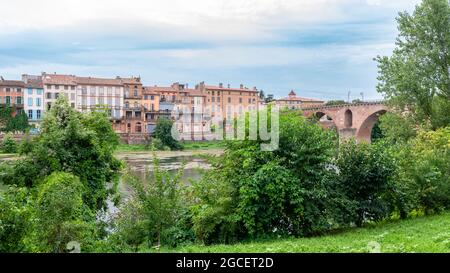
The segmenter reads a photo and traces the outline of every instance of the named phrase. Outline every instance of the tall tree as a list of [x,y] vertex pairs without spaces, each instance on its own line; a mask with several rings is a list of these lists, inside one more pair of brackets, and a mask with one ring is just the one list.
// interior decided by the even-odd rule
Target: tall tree
[[402,11],[397,19],[399,35],[396,41],[396,47],[391,57],[376,57],[379,69],[379,83],[377,87],[378,91],[386,96],[391,103],[401,111],[407,110],[416,120],[438,127],[448,125],[449,118],[442,118],[450,104],[450,6],[447,0],[424,0],[415,10],[412,14]]

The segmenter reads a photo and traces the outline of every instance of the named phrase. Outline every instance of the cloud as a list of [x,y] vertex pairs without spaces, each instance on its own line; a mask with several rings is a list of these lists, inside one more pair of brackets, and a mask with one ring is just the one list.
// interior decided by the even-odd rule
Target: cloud
[[127,76],[141,74],[146,84],[169,84],[173,81],[184,81],[192,84],[204,80],[214,83],[229,82],[237,86],[241,83],[259,87],[282,97],[290,89],[301,89],[299,93],[314,97],[333,98],[346,95],[348,90],[365,91],[376,97],[376,65],[371,59],[377,55],[386,55],[391,52],[396,34],[395,16],[399,10],[412,9],[418,0],[275,0],[105,0],[43,0],[37,1],[15,0],[0,8],[0,40],[5,42],[0,43],[0,75],[15,79],[22,73],[39,73],[43,71],[109,77],[119,75]]

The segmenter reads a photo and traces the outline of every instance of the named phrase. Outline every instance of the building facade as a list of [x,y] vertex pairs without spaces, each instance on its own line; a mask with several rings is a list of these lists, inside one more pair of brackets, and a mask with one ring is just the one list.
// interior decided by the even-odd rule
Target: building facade
[[38,128],[44,116],[45,109],[44,98],[44,91],[43,84],[41,78],[36,78],[32,79],[24,77],[23,78],[25,84],[24,95],[24,109],[25,113],[28,117],[29,123],[34,126]]
[[288,97],[279,99],[275,101],[276,105],[277,105],[281,108],[288,108],[293,110],[297,109],[301,109],[304,107],[312,106],[317,105],[321,105],[325,103],[324,101],[315,99],[297,97],[296,93],[292,90],[289,94]]
[[76,76],[72,75],[50,74],[43,72],[41,77],[42,79],[44,91],[44,95],[45,111],[50,110],[52,106],[58,97],[62,95],[66,96],[72,108],[76,108],[77,102],[77,87]]
[[0,77],[0,105],[4,107],[11,107],[15,110],[12,115],[15,115],[22,111],[23,111],[24,107],[23,100],[25,85],[23,81],[10,80],[6,80],[2,77]]
[[76,77],[77,89],[77,110],[81,112],[91,111],[99,107],[106,108],[108,112],[108,115],[113,122],[121,120],[123,116],[124,98],[124,88],[120,79],[110,79],[87,77]]
[[119,129],[123,132],[133,134],[139,134],[144,133],[144,113],[142,103],[143,85],[142,85],[140,77],[123,78],[117,77],[122,83],[124,87],[124,118]]

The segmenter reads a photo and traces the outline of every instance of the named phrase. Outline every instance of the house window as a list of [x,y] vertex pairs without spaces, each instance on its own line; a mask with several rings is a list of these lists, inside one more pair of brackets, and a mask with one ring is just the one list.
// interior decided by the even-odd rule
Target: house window
[[228,103],[231,103],[231,97],[228,97]]
[[55,89],[58,90],[59,90],[59,85],[55,85]]
[[64,88],[64,90],[69,90],[69,86],[65,85]]
[[41,110],[37,110],[36,113],[36,117],[38,120],[41,119]]
[[28,98],[28,106],[33,106],[33,98]]
[[22,97],[16,97],[16,104],[20,104],[18,105],[22,104]]
[[41,98],[36,98],[36,106],[40,107],[41,105]]
[[128,109],[129,108],[129,104],[128,100],[125,104],[125,108]]
[[82,93],[83,95],[87,95],[87,88],[86,87],[82,87]]
[[217,102],[221,103],[220,102],[220,97],[217,97]]
[[75,99],[75,93],[71,93],[71,100],[74,101]]
[[115,92],[116,96],[120,96],[120,87],[115,87]]
[[52,93],[48,92],[47,94],[46,92],[46,98],[48,99],[52,99]]
[[52,86],[51,85],[47,85],[47,89],[51,89]]
[[103,87],[99,87],[99,95],[102,96],[104,95],[104,88]]
[[55,99],[58,99],[59,97],[59,93],[55,93]]
[[134,96],[137,97],[138,96],[138,92],[135,88],[134,92]]
[[10,88],[6,88],[6,92],[10,92],[12,90]]
[[31,119],[29,120],[33,119],[33,110],[28,110],[28,119]]
[[90,92],[91,96],[95,96],[96,92],[96,88],[94,87],[90,87]]
[[33,93],[33,89],[32,88],[28,88],[28,95],[32,95]]
[[109,97],[107,98],[108,106],[112,106],[112,97]]
[[154,96],[152,94],[150,97],[151,100],[154,100]]
[[215,97],[212,97],[212,101],[214,104],[215,100]]
[[75,90],[75,86],[71,86],[71,90]]
[[103,97],[99,97],[98,99],[98,103],[101,105],[105,104],[104,103],[104,98]]
[[107,89],[107,95],[110,96],[112,95],[112,89],[113,88],[109,87]]
[[120,98],[116,98],[115,101],[115,106],[120,106]]
[[242,98],[239,98],[239,103],[242,103]]
[[21,88],[17,88],[17,92],[21,93],[20,92],[23,90]]
[[37,95],[41,96],[42,94],[42,89],[37,89],[36,93],[37,91]]

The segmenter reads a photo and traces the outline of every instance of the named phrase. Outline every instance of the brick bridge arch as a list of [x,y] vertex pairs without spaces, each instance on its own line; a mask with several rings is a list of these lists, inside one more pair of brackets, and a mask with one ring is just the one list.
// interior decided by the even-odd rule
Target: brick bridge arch
[[315,115],[319,117],[326,115],[332,119],[339,133],[340,139],[347,139],[353,137],[359,142],[365,142],[370,143],[372,130],[381,115],[382,115],[389,111],[388,107],[382,102],[369,102],[365,103],[348,104],[329,106],[315,106],[303,108],[303,114],[308,117]]

